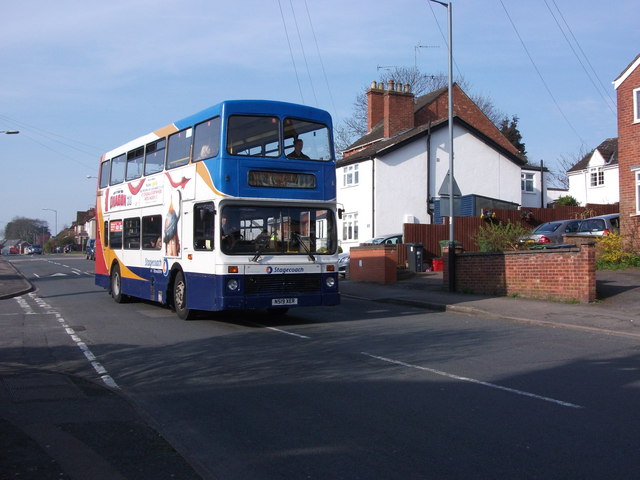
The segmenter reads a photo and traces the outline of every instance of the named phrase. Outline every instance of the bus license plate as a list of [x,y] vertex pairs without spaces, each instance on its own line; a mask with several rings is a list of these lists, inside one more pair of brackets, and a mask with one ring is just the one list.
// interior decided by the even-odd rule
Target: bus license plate
[[296,298],[274,298],[276,299],[272,299],[272,306],[295,305],[299,304],[298,303],[298,299]]

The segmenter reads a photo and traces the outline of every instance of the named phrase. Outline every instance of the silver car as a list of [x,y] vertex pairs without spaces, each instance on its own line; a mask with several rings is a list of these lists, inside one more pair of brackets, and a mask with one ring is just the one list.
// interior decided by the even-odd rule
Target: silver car
[[619,233],[619,214],[609,214],[607,215],[602,215],[585,219],[582,223],[577,233],[579,235],[584,235],[605,236],[611,233]]
[[583,220],[577,219],[567,219],[548,222],[540,225],[533,230],[530,234],[520,239],[524,243],[547,244],[559,244],[563,243],[563,234],[572,234],[577,233]]

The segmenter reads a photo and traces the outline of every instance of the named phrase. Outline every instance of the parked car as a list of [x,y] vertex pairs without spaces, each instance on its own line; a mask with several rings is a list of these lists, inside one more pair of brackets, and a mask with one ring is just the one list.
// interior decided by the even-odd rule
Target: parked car
[[348,253],[340,253],[338,262],[339,274],[345,277],[347,273],[349,267],[350,261],[350,254]]
[[31,254],[42,254],[42,247],[39,245],[32,245],[29,249],[28,253]]
[[399,244],[403,243],[403,233],[397,234],[392,234],[380,236],[364,242],[364,244]]
[[86,259],[93,260],[95,260],[95,239],[89,239],[86,246],[85,251],[86,255]]
[[577,233],[579,235],[586,235],[605,236],[611,233],[619,233],[619,214],[607,214],[609,215],[604,215],[588,218],[582,221],[581,225]]
[[19,250],[17,247],[13,246],[7,246],[3,247],[1,252],[3,256],[4,255],[15,255],[19,254]]
[[537,227],[528,235],[521,238],[520,241],[524,243],[547,244],[558,244],[563,243],[563,234],[575,233],[579,230],[582,220],[576,219],[568,219],[566,220],[562,220],[547,222],[542,224]]

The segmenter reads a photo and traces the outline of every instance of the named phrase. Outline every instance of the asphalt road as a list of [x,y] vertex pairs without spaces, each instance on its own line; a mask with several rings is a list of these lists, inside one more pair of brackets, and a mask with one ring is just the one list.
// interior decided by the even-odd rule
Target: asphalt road
[[[32,365],[52,367],[119,387],[205,479],[358,479],[633,478],[638,472],[640,376],[637,339],[521,324],[344,298],[341,307],[292,310],[286,317],[273,317],[261,312],[204,315],[196,321],[183,322],[168,310],[150,303],[115,304],[104,290],[93,285],[90,262],[75,256],[44,256],[13,262],[38,288],[33,294],[0,303],[0,315],[14,309],[30,309],[29,326],[33,335],[41,335],[48,348],[26,348]],[[52,310],[63,316],[73,334],[58,323]],[[91,352],[93,361],[78,346],[78,337]],[[18,335],[18,325],[2,334]]]

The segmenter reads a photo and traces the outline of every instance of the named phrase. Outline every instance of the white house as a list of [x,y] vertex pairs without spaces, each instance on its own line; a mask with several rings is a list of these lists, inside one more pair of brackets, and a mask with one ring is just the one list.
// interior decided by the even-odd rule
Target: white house
[[522,207],[546,208],[548,203],[551,201],[548,185],[549,181],[549,170],[541,162],[540,166],[528,164],[522,167],[521,174],[521,190],[522,194],[520,203]]
[[569,182],[569,195],[575,198],[582,207],[590,203],[595,204],[609,204],[618,203],[620,198],[619,191],[618,138],[609,138],[601,143],[598,147],[584,157],[567,171]]
[[[376,236],[402,232],[403,223],[441,223],[441,201],[448,192],[449,145],[447,101],[448,93],[447,88],[440,89],[422,97],[414,98],[405,85],[399,86],[390,81],[386,90],[381,83],[373,83],[368,92],[368,133],[343,152],[344,157],[337,162],[338,202],[344,211],[340,239],[344,251]],[[458,86],[454,84],[454,178],[463,199],[472,199],[470,208],[487,205],[496,208],[505,205],[518,206],[522,201],[521,180],[522,167],[525,163],[515,148]]]

